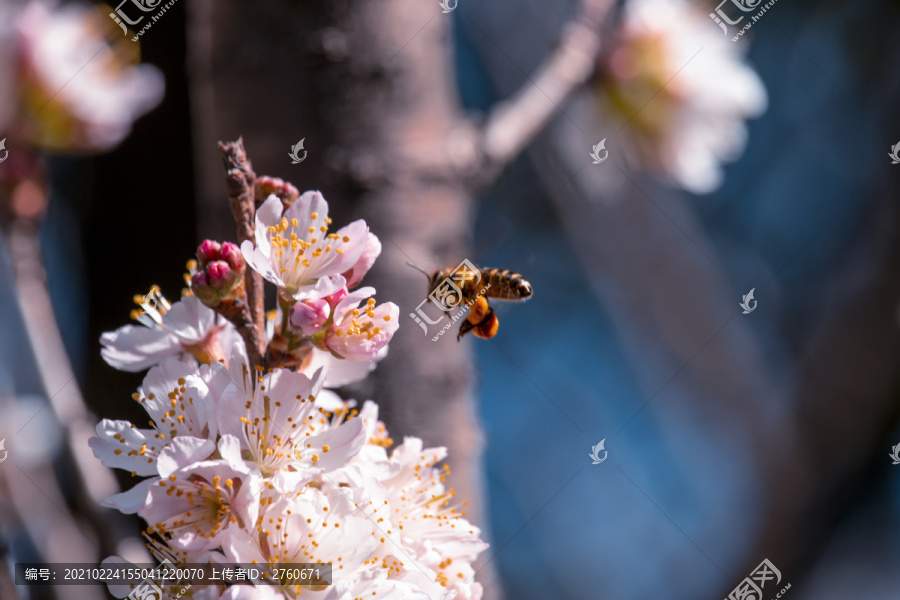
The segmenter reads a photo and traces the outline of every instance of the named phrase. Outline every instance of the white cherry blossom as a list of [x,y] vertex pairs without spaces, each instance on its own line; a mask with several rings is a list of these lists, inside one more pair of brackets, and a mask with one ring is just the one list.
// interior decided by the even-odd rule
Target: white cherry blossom
[[159,363],[168,358],[180,356],[187,353],[205,363],[221,359],[232,344],[241,342],[235,333],[233,326],[203,304],[195,296],[187,296],[171,305],[155,285],[146,296],[136,296],[134,301],[142,307],[132,312],[132,316],[141,326],[126,325],[114,331],[101,334],[101,355],[108,364],[123,371],[137,372]]
[[746,144],[747,132],[744,121],[761,114],[767,106],[767,94],[760,78],[742,58],[745,47],[724,38],[708,17],[707,12],[684,0],[630,0],[625,5],[622,23],[599,67],[601,75],[598,97],[606,127],[613,127],[612,119],[625,127],[620,136],[628,156],[647,170],[653,171],[692,192],[707,193],[718,187],[722,179],[721,163],[738,157]]
[[148,371],[141,387],[132,397],[137,402],[141,404],[151,418],[152,429],[140,429],[128,421],[103,419],[97,426],[98,436],[90,439],[89,443],[96,457],[109,467],[125,469],[139,475],[155,475],[157,471],[156,461],[161,451],[178,436],[190,436],[214,441],[217,433],[214,400],[206,383],[190,366],[174,359],[170,359]]
[[303,194],[286,209],[279,197],[272,195],[257,209],[256,216],[255,244],[249,240],[242,243],[241,249],[247,263],[267,280],[282,288],[286,296],[299,300],[308,297],[322,297],[339,291],[346,283],[343,273],[356,267],[367,246],[369,234],[365,221],[358,220],[333,233],[329,233],[328,204],[319,192],[309,191]]

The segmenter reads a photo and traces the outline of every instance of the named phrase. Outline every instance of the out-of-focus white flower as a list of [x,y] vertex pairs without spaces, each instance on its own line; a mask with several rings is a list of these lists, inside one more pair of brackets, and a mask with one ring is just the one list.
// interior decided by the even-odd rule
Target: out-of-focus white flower
[[146,296],[135,296],[135,302],[143,308],[133,311],[132,317],[143,326],[126,325],[112,332],[104,333],[101,337],[101,354],[108,364],[121,370],[132,372],[140,371],[171,357],[189,353],[203,363],[214,362],[226,357],[232,344],[244,344],[235,333],[233,326],[193,296],[188,296],[171,305],[155,285]]
[[720,186],[722,178],[721,162],[736,159],[744,149],[747,135],[744,120],[762,113],[767,105],[767,95],[759,76],[742,60],[743,47],[721,36],[721,31],[712,25],[706,14],[684,0],[628,0],[621,26],[598,67],[601,76],[599,95],[605,127],[628,123],[620,137],[630,157],[644,167],[695,193],[707,193]]
[[[19,59],[16,81],[18,113],[11,126],[16,127],[20,121],[25,130],[19,135],[30,143],[47,149],[89,151],[106,150],[118,144],[130,132],[133,121],[160,103],[164,88],[164,81],[160,71],[148,65],[127,65],[136,50],[121,43],[113,47],[102,37],[110,22],[104,13],[94,8],[78,5],[56,7],[54,3],[35,1],[27,4],[16,17],[17,47],[4,46],[3,55]],[[7,68],[0,66],[0,78]]]
[[243,242],[241,249],[248,264],[266,279],[284,290],[284,294],[297,300],[312,297],[323,297],[341,290],[346,283],[343,273],[354,269],[366,249],[369,233],[364,221],[358,220],[342,228],[336,233],[328,234],[328,204],[319,192],[308,191],[303,194],[286,209],[278,196],[270,195],[256,212],[255,244],[249,240]]

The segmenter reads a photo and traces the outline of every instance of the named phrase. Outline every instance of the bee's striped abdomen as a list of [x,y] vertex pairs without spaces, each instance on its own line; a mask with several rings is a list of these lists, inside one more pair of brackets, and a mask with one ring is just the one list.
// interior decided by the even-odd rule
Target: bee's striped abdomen
[[490,285],[490,289],[486,293],[487,297],[503,300],[524,300],[530,297],[533,292],[531,285],[522,275],[508,270],[503,270],[492,268],[486,268],[481,270],[484,277]]

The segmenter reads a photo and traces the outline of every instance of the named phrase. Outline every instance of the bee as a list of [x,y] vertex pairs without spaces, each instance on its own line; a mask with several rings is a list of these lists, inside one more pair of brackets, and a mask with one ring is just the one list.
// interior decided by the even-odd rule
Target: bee
[[459,266],[436,271],[430,275],[411,263],[407,264],[427,275],[429,283],[429,299],[439,304],[442,308],[448,314],[464,301],[470,310],[465,320],[461,323],[458,333],[458,341],[469,331],[479,338],[490,339],[496,335],[499,327],[499,320],[489,303],[489,299],[508,301],[525,301],[533,295],[532,285],[521,275],[512,271],[493,268],[480,268],[465,260]]

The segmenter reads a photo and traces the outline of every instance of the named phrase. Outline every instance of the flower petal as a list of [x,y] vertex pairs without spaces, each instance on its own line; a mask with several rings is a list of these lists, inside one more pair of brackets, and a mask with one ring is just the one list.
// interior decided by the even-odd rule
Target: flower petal
[[382,246],[380,241],[375,234],[369,232],[368,235],[365,248],[354,266],[343,274],[347,282],[347,287],[352,288],[359,284],[370,269],[382,251]]
[[147,505],[149,498],[149,488],[160,479],[155,477],[140,482],[129,490],[115,495],[102,502],[103,506],[116,509],[125,514],[134,514]]
[[284,286],[283,282],[274,269],[268,255],[265,254],[249,240],[245,240],[241,245],[241,250],[245,260],[250,267],[262,275],[266,280],[280,286]]
[[165,478],[178,470],[185,469],[209,457],[217,449],[213,441],[209,440],[185,436],[177,436],[160,454],[158,461],[158,470],[160,477]]
[[102,345],[101,354],[105,361],[113,367],[120,370],[130,372],[139,372],[157,364],[167,358],[176,355],[182,350],[177,337],[161,329],[152,329],[142,326],[126,325],[114,331],[103,333],[100,340]]
[[153,430],[142,430],[137,428],[128,421],[103,419],[96,428],[99,437],[92,437],[88,442],[95,456],[107,467],[123,469],[142,476],[151,476],[157,474],[156,459],[165,441],[157,439],[157,433]]
[[358,454],[366,440],[366,433],[362,419],[354,418],[335,428],[327,430],[319,434],[306,439],[307,443],[311,444],[311,448],[306,448],[305,453],[313,453],[319,457],[315,465],[324,471],[327,471],[345,466],[351,458]]
[[183,345],[195,344],[204,340],[216,322],[216,312],[204,305],[196,296],[190,295],[173,304],[170,309],[163,317],[163,324],[177,335]]

